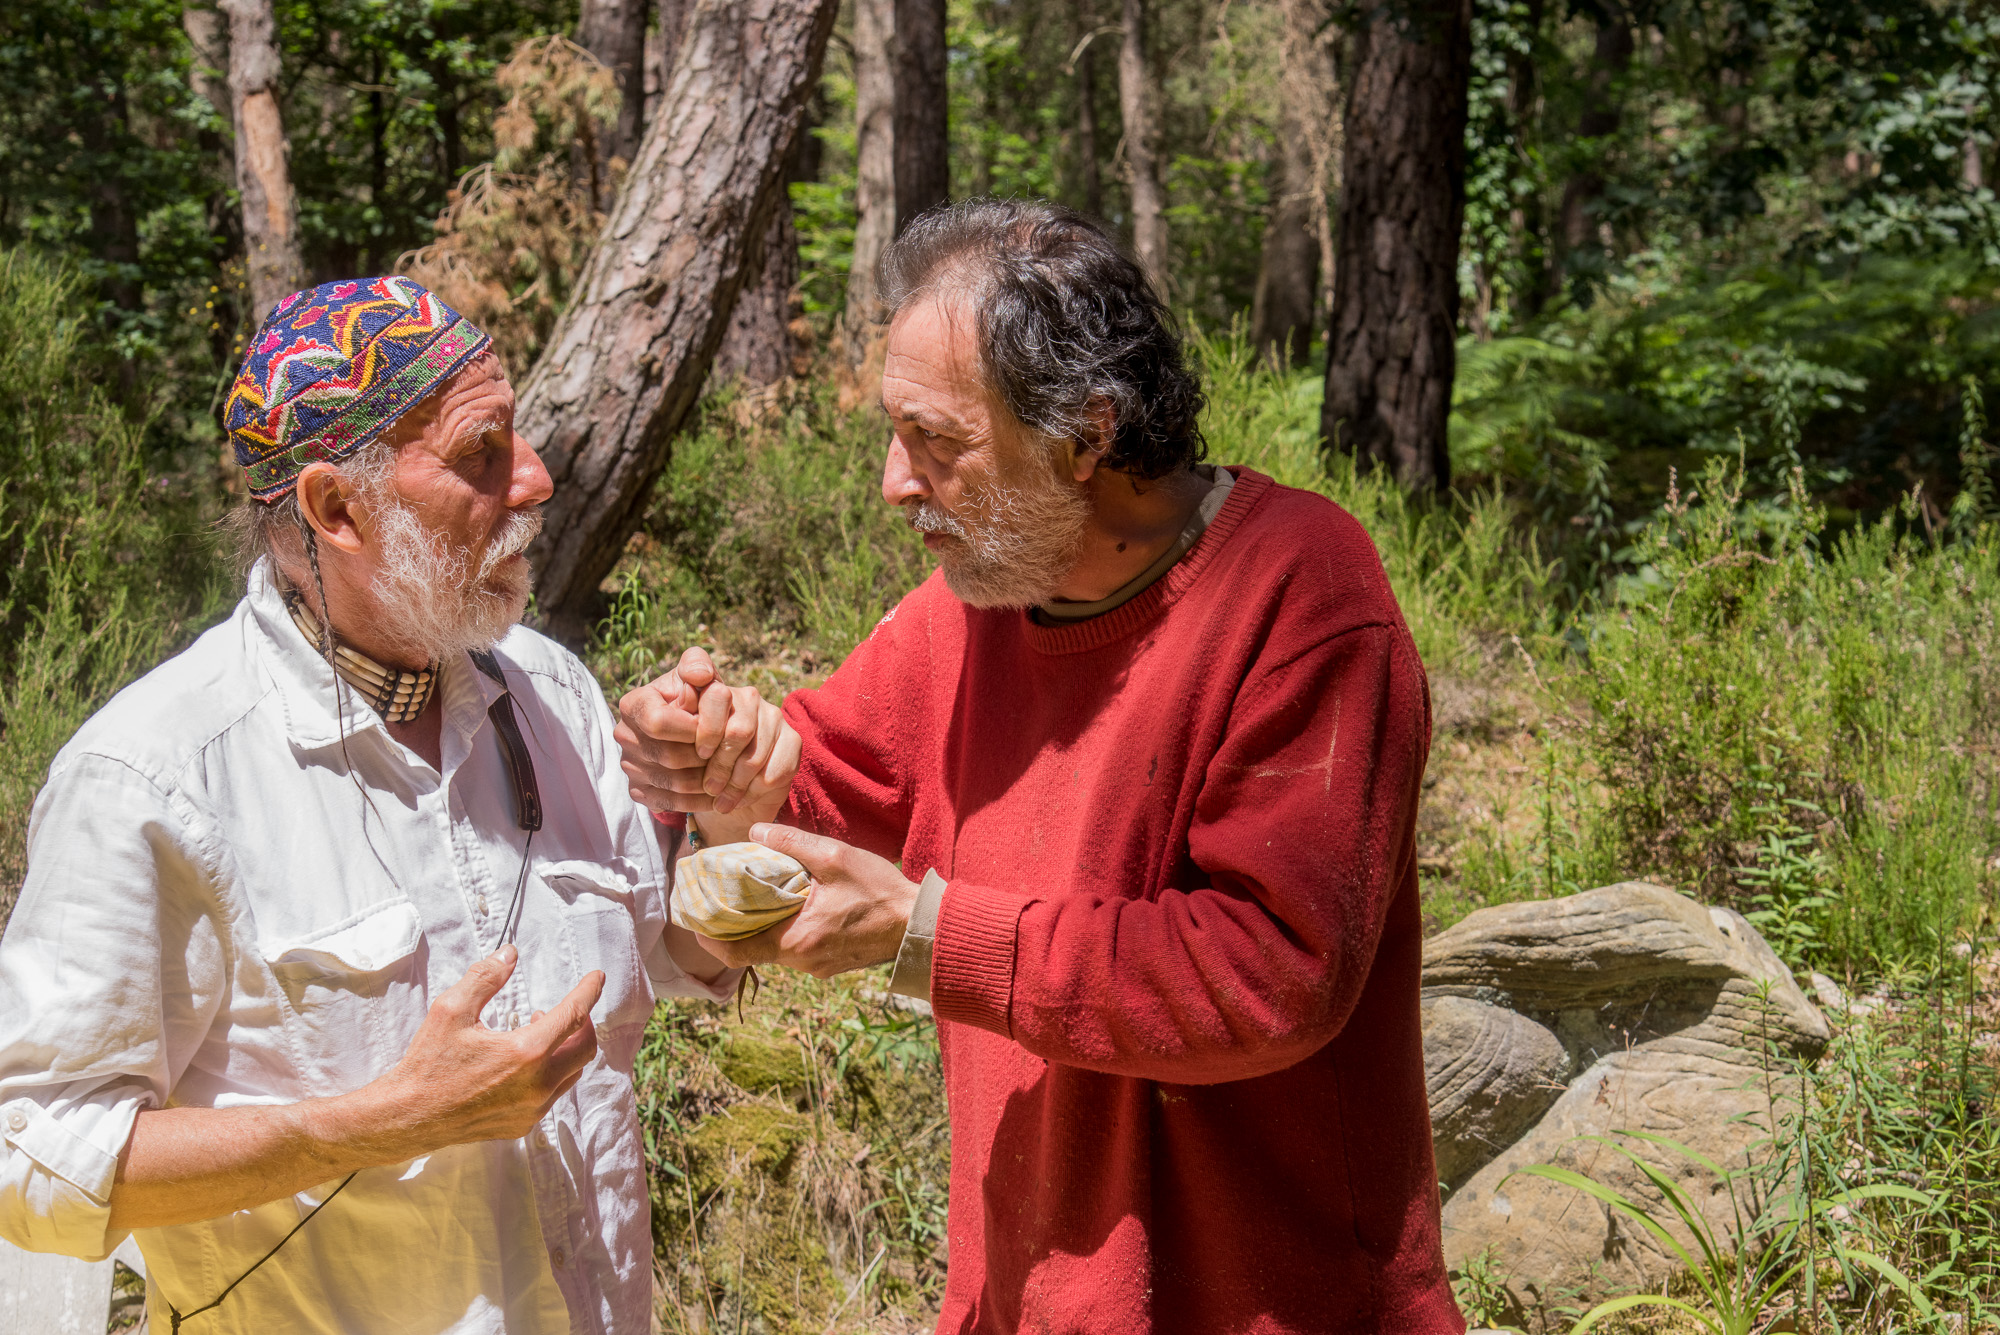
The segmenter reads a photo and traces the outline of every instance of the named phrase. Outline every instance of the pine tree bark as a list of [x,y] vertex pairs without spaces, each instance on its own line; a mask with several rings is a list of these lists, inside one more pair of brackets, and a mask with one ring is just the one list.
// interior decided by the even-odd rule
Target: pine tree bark
[[286,141],[275,89],[281,72],[271,0],[219,0],[219,6],[229,19],[229,84],[235,129],[235,161],[254,317],[261,320],[282,298],[305,285],[306,273],[298,248],[295,199],[289,176]]
[[584,0],[578,19],[577,41],[613,72],[622,98],[616,124],[603,126],[598,138],[600,179],[609,179],[609,159],[616,157],[632,163],[642,136],[645,110],[645,42],[650,0]]
[[1100,151],[1096,107],[1095,33],[1089,7],[1081,4],[1076,11],[1077,39],[1082,46],[1075,59],[1077,110],[1077,150],[1080,200],[1084,212],[1093,218],[1101,218],[1104,212],[1099,156]]
[[768,386],[791,374],[800,345],[794,302],[801,272],[796,225],[788,188],[794,183],[816,179],[819,142],[812,132],[821,99],[814,95],[795,135],[781,189],[754,262],[756,275],[740,295],[711,374],[718,382],[737,375],[754,387]]
[[[1621,121],[1621,110],[1615,95],[1615,84],[1627,71],[1636,47],[1632,22],[1617,0],[1607,0],[1598,12],[1594,52],[1584,103],[1577,122],[1577,137],[1584,141],[1600,139],[1615,133]],[[1564,272],[1573,267],[1574,253],[1594,244],[1593,206],[1602,196],[1606,185],[1602,174],[1591,165],[1567,179],[1563,195],[1560,216],[1563,250],[1557,261],[1557,287]]]
[[1158,94],[1147,53],[1147,0],[1123,0],[1123,32],[1119,61],[1120,100],[1133,227],[1134,258],[1162,298],[1167,298],[1167,236],[1164,199],[1158,160]]
[[1321,430],[1328,447],[1346,450],[1366,462],[1388,466],[1408,490],[1444,489],[1450,482],[1447,436],[1458,308],[1457,262],[1464,207],[1464,142],[1470,61],[1469,0],[1420,5],[1402,0],[1374,5],[1357,24],[1355,59],[1346,113],[1334,302]]
[[895,215],[897,232],[922,213],[947,201],[949,194],[947,44],[945,0],[894,0],[895,70],[892,138],[895,181]]
[[879,296],[877,264],[896,231],[896,187],[894,141],[894,0],[854,0],[853,38],[856,109],[856,193],[857,219],[843,322],[846,362],[851,371],[862,372],[880,338],[884,309]]
[[521,391],[517,427],[538,449],[556,484],[535,549],[538,599],[553,633],[576,642],[585,634],[601,603],[600,583],[616,563],[670,454],[671,440],[696,402],[782,188],[786,159],[815,87],[838,0],[699,0],[686,23],[684,49],[569,307]]
[[739,297],[710,374],[719,383],[738,377],[753,388],[771,385],[792,373],[795,348],[791,315],[792,296],[799,279],[798,238],[789,200],[780,198],[773,206],[771,218],[752,260],[756,273]]
[[1281,112],[1279,152],[1270,216],[1267,223],[1251,317],[1252,346],[1279,365],[1304,366],[1310,354],[1324,246],[1330,250],[1331,238],[1327,205],[1330,170],[1340,122],[1336,100],[1337,78],[1329,34],[1331,14],[1325,0],[1282,0]]

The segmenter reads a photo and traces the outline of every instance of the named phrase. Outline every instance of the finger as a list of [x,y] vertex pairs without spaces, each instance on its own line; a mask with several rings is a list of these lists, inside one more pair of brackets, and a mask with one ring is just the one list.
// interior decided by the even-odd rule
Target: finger
[[841,841],[786,825],[760,822],[751,827],[750,836],[755,842],[790,856],[802,864],[816,881],[823,881],[838,875],[851,848]]
[[588,1058],[561,1079],[554,1087],[540,1109],[540,1115],[545,1116],[553,1105],[578,1082],[588,1064]]
[[508,943],[492,954],[472,964],[460,980],[440,996],[435,1005],[458,1018],[461,1024],[475,1023],[480,1013],[511,977],[518,959],[518,950]]
[[680,680],[697,692],[705,689],[717,676],[716,669],[710,656],[701,648],[691,646],[682,653],[676,669]]
[[[667,678],[627,693],[619,702],[620,723],[631,732],[633,741],[650,740],[690,742],[694,740],[696,722],[693,713],[699,699],[692,689],[679,684],[671,675]],[[674,693],[670,695],[661,690],[663,683],[671,683]]]
[[544,1063],[544,1072],[547,1077],[559,1081],[564,1089],[599,1051],[594,1026],[586,1014],[584,1025],[568,1036],[549,1053]]
[[802,740],[797,731],[781,719],[778,734],[769,758],[748,789],[749,800],[760,801],[774,793],[783,793],[788,789],[798,771],[802,756]]
[[589,1023],[589,1012],[601,995],[606,978],[602,971],[592,970],[538,1022],[532,1022],[523,1031],[534,1043],[546,1045],[548,1053],[557,1050],[577,1031]]
[[713,795],[719,795],[726,790],[738,756],[756,740],[762,699],[754,687],[732,688],[730,712],[721,742],[707,766],[704,788]]
[[783,726],[782,714],[776,706],[766,704],[759,711],[758,732],[753,745],[743,752],[731,772],[728,784],[718,798],[718,810],[726,814],[741,802],[769,761]]
[[734,701],[733,693],[727,686],[712,682],[701,694],[698,713],[699,722],[694,740],[698,754],[705,761],[714,754],[722,739]]
[[730,967],[740,967],[771,963],[776,960],[781,944],[778,938],[778,929],[774,927],[751,936],[727,941],[714,939],[696,934],[696,941],[704,951]]
[[671,793],[704,794],[707,777],[705,768],[667,768],[625,760],[620,762],[620,767],[630,781]]
[[636,781],[629,783],[628,790],[634,801],[655,812],[708,812],[714,810],[716,800],[704,794],[683,794],[668,788]]
[[662,740],[638,734],[621,724],[614,729],[614,739],[619,745],[624,758],[633,762],[665,769],[690,769],[699,771],[705,768],[706,762],[697,752],[692,742],[693,715],[689,715],[688,725],[690,731],[688,741]]

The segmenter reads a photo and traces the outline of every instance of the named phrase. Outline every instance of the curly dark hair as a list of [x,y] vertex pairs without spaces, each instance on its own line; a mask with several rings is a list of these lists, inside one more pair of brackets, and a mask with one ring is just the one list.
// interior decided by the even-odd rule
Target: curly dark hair
[[922,295],[961,284],[974,303],[982,370],[998,398],[1024,426],[1054,440],[1092,440],[1102,403],[1111,405],[1116,420],[1103,465],[1146,479],[1157,479],[1198,463],[1207,455],[1199,420],[1206,399],[1169,313],[1140,270],[1098,225],[1077,213],[1045,202],[983,199],[940,206],[914,219],[881,257],[880,287],[891,316]]

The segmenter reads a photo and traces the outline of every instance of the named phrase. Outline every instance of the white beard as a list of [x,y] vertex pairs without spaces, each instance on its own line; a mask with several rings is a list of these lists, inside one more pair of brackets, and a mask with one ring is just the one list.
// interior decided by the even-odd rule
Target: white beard
[[909,522],[918,532],[943,534],[947,540],[938,557],[948,586],[957,598],[975,608],[1031,607],[1048,602],[1079,559],[1091,509],[1081,490],[1065,485],[1043,466],[1030,464],[1026,483],[1013,486],[994,480],[967,489],[958,514],[947,512],[931,500],[907,504]]
[[369,497],[382,561],[373,586],[382,633],[411,661],[442,662],[463,652],[491,649],[524,614],[531,589],[531,573],[526,561],[510,561],[539,534],[543,522],[539,510],[511,514],[478,557],[468,548],[448,543],[435,534],[402,499],[392,493]]

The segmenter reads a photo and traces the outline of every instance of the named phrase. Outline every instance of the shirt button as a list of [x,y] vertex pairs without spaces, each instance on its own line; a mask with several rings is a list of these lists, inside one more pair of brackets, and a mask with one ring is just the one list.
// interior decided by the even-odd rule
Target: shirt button
[[483,917],[488,911],[488,906],[486,896],[482,893],[477,896],[476,903],[476,908],[478,913]]
[[26,1112],[17,1108],[8,1112],[6,1122],[9,1130],[17,1133],[25,1129],[29,1120]]
[[555,1266],[560,1267],[564,1265],[566,1261],[564,1249],[558,1248],[552,1252],[552,1260]]

